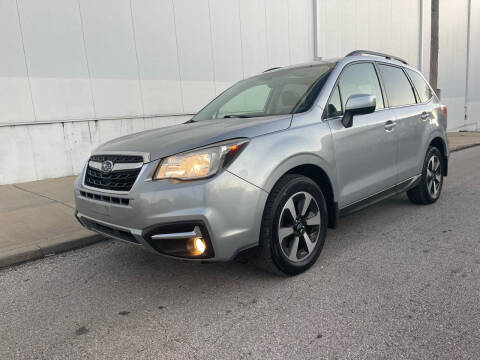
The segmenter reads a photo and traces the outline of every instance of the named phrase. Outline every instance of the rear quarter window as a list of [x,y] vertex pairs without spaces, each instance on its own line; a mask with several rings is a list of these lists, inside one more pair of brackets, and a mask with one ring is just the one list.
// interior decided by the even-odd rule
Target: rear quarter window
[[408,79],[402,69],[398,67],[380,64],[379,67],[381,76],[386,90],[387,96],[391,106],[401,106],[405,105],[416,104],[416,101],[413,89]]
[[419,96],[422,103],[426,102],[431,99],[432,95],[432,92],[430,87],[426,82],[422,76],[417,72],[409,69],[406,70]]

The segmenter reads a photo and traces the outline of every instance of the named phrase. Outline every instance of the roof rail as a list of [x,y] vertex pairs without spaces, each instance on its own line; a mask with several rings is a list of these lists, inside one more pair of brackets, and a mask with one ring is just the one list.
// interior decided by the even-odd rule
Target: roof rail
[[406,61],[401,58],[391,55],[383,53],[373,51],[365,50],[356,50],[347,54],[346,57],[350,56],[365,55],[370,55],[374,56],[383,57],[390,60],[396,60],[408,65]]
[[270,68],[263,71],[263,73],[271,71],[282,68],[280,67],[272,67],[274,68]]

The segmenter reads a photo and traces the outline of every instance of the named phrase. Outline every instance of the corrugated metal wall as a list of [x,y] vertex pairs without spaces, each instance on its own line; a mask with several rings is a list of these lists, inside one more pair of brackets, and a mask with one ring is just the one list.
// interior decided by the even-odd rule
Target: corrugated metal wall
[[182,122],[220,92],[234,82],[270,67],[308,61],[313,58],[313,18],[312,0],[31,0],[0,0],[0,175],[0,184],[11,183],[63,176],[79,173],[87,155],[93,147],[112,138],[138,131]]
[[468,85],[467,98],[467,116],[466,123],[472,124],[468,127],[472,128],[476,125],[476,130],[480,130],[480,0],[471,0],[470,30],[469,53]]
[[[389,53],[405,58],[408,62],[421,70],[427,78],[429,77],[431,0],[317,0],[317,55],[321,57],[335,57],[342,56],[355,49],[366,49]],[[450,131],[480,129],[480,85],[480,0],[440,0],[439,50],[438,86],[441,91],[441,101],[447,105],[449,114],[448,127]],[[468,13],[469,3],[471,4],[470,19],[470,40],[467,48],[468,28]],[[467,56],[468,52],[468,67],[467,71]]]

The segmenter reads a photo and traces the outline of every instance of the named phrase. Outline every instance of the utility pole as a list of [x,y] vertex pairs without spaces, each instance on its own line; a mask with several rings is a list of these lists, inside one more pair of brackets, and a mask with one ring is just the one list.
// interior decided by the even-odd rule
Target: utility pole
[[431,85],[440,98],[440,91],[438,88],[438,62],[439,40],[439,0],[431,0],[431,33],[430,56],[430,73],[429,80]]

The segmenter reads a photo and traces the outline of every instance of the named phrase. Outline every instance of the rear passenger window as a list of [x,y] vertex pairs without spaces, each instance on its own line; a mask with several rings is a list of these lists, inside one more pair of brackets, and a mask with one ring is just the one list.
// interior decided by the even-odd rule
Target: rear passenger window
[[379,65],[381,77],[382,77],[388,98],[391,106],[399,106],[412,104],[416,104],[415,96],[411,85],[405,74],[402,69],[397,67],[385,65]]
[[355,64],[349,66],[343,71],[339,81],[339,86],[342,99],[343,109],[348,99],[351,95],[362,94],[376,95],[376,109],[380,109],[384,108],[383,98],[378,79],[374,66],[370,63],[361,63]]
[[419,95],[421,103],[426,102],[432,97],[432,92],[429,86],[424,79],[418,72],[411,70],[408,69],[406,70],[416,89]]

